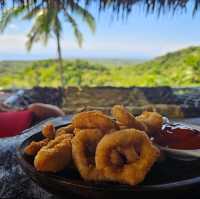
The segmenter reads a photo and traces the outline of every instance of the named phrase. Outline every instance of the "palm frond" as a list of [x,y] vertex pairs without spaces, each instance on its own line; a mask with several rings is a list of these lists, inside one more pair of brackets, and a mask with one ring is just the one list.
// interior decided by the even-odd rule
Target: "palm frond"
[[72,16],[65,12],[65,15],[67,20],[71,25],[73,29],[74,33],[75,36],[79,46],[81,47],[83,42],[83,35],[79,29],[77,24],[75,20]]
[[96,31],[96,26],[95,19],[90,12],[82,7],[77,3],[75,3],[73,8],[73,12],[77,14],[78,16],[82,17],[83,21],[87,23],[88,26],[93,33]]
[[[139,4],[140,5],[145,9],[147,13],[157,12],[158,13],[166,13],[170,11],[175,12],[175,11],[180,9],[184,9],[188,6],[192,6],[193,8],[193,13],[195,13],[200,10],[200,0],[82,0],[82,5],[88,6],[93,4],[98,4],[100,12],[101,11],[103,11],[107,9],[112,9],[114,13],[118,14],[120,12],[130,13],[132,9],[132,7]],[[56,5],[61,9],[67,9],[67,8],[72,6],[79,1],[75,0],[12,0],[14,6],[19,7],[23,5],[30,5],[34,4],[34,6],[41,4],[41,8],[43,6],[49,8],[54,7],[56,1]],[[0,0],[0,4],[2,8],[8,7],[7,1],[11,1],[9,0]]]
[[33,25],[27,36],[28,39],[26,43],[26,46],[28,50],[32,50],[31,49],[34,43],[39,41],[40,39],[46,45],[50,36],[51,36],[51,31],[52,19],[55,19],[51,16],[50,18],[50,12],[47,10],[40,10],[40,12],[38,12]]
[[4,10],[0,19],[0,32],[4,32],[4,30],[5,30],[9,23],[11,23],[11,21],[23,13],[24,10],[25,12],[25,7],[23,6],[16,8],[11,8],[7,10]]
[[31,8],[30,7],[27,13],[23,16],[23,19],[28,20],[29,20],[35,17],[38,13],[38,11],[39,13],[41,9],[40,6],[35,6]]
[[26,47],[29,52],[31,50],[34,43],[35,42],[37,42],[39,40],[37,31],[33,30],[35,29],[33,27],[31,30],[27,35]]

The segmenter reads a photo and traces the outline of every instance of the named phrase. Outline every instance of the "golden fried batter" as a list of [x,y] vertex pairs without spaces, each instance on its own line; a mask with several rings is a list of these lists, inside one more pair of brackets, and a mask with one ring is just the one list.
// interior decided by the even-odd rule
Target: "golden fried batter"
[[127,127],[145,131],[146,130],[146,126],[141,123],[142,122],[137,121],[135,117],[130,113],[128,111],[124,106],[119,105],[115,105],[112,109],[112,114],[115,119],[119,122],[122,124],[120,125]]
[[89,111],[76,114],[72,119],[72,123],[56,130],[55,129],[52,123],[47,123],[42,130],[42,134],[46,139],[29,144],[24,150],[26,154],[35,156],[34,163],[36,170],[44,172],[59,172],[66,168],[73,168],[77,170],[82,178],[87,181],[109,181],[122,183],[131,185],[135,185],[143,181],[152,166],[159,156],[159,151],[152,143],[149,137],[160,130],[162,126],[162,116],[154,112],[146,112],[135,118],[124,106],[117,105],[112,108],[112,114],[116,120],[104,114],[100,111]]
[[114,121],[108,116],[99,111],[90,111],[86,112],[82,112],[78,114],[75,115],[72,120],[72,124],[74,128],[83,129],[91,129],[96,128],[100,129],[104,132],[105,132],[110,129],[115,129],[116,127],[116,125]]
[[48,144],[49,140],[47,137],[46,139],[44,139],[40,141],[33,141],[28,145],[26,146],[24,150],[25,154],[33,156],[35,156],[42,147]]
[[[144,132],[134,129],[125,129],[127,130],[122,130],[109,134],[105,135],[100,141],[97,146],[95,158],[96,165],[97,169],[101,170],[106,179],[106,180],[110,181],[123,183],[131,185],[135,185],[143,181],[146,175],[158,157],[159,155],[159,150],[153,145],[148,137]],[[119,160],[117,160],[117,164],[116,166],[112,160],[111,152],[116,151],[122,155],[123,165],[119,165]]]
[[147,134],[150,136],[154,135],[156,132],[160,132],[162,127],[163,122],[163,118],[159,113],[155,112],[150,112],[144,111],[146,112],[143,112],[140,116],[136,117],[137,120],[142,123],[146,125],[148,130],[147,129]]
[[93,181],[102,180],[103,178],[102,174],[96,169],[95,162],[95,156],[96,146],[98,142],[99,142],[103,135],[100,130],[96,129],[87,129],[83,130],[79,130],[79,132],[77,132],[72,140],[72,154],[74,162],[80,174],[84,180]]
[[73,134],[74,129],[71,123],[70,125],[64,126],[66,127],[62,127],[58,129],[57,128],[56,135],[57,136],[64,134]]
[[63,134],[50,141],[46,146],[42,147],[35,157],[34,164],[35,168],[39,171],[50,172],[57,172],[62,170],[70,163],[71,159],[72,149],[71,144],[71,140],[73,136],[72,134]]
[[[128,163],[131,163],[135,161],[139,158],[137,153],[135,151],[134,147],[129,147],[131,146],[124,148],[118,147],[115,149],[111,151],[110,156],[110,160],[113,166],[117,168],[122,167],[125,161]],[[126,161],[125,159],[126,157]]]
[[42,131],[43,136],[50,139],[54,139],[55,135],[55,128],[53,124],[49,122],[47,123],[43,126]]

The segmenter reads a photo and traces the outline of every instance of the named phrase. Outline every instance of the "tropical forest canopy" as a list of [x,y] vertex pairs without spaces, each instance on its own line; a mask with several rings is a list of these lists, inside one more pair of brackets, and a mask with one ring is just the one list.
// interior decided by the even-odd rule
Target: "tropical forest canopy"
[[[64,60],[64,72],[65,86],[119,86],[123,87],[136,86],[156,86],[167,85],[175,87],[178,86],[200,86],[200,47],[191,47],[173,53],[169,53],[165,55],[152,60],[141,63],[138,63],[138,60],[134,61],[128,60],[70,60]],[[56,87],[60,85],[59,74],[57,68],[57,62],[54,60],[43,60],[45,61],[24,62],[0,62],[0,88],[11,88],[15,87],[28,88],[35,86],[51,86]]]
[[158,86],[162,85],[181,86],[194,86],[199,85],[199,48],[191,48],[161,57],[151,61],[146,62],[142,64],[130,63],[123,63],[120,65],[115,65],[115,63],[99,63],[88,61],[79,60],[67,61],[63,60],[61,44],[63,25],[60,17],[65,17],[65,22],[69,23],[79,46],[83,43],[83,35],[79,28],[77,21],[77,16],[81,17],[92,33],[96,31],[96,26],[95,19],[89,11],[89,6],[95,3],[99,5],[99,11],[101,12],[108,9],[113,11],[113,13],[123,17],[128,15],[132,10],[133,6],[137,5],[141,6],[144,12],[149,13],[156,12],[160,15],[172,11],[173,13],[179,10],[187,10],[188,5],[193,6],[193,15],[199,10],[200,4],[199,0],[123,0],[84,0],[80,1],[74,0],[10,0],[0,0],[1,9],[0,16],[0,31],[2,34],[12,21],[16,19],[23,21],[24,20],[34,21],[32,26],[27,35],[28,40],[26,44],[27,50],[31,50],[32,46],[37,42],[48,43],[49,38],[53,36],[57,47],[57,60],[50,60],[30,62],[14,62],[16,63],[3,62],[2,65],[8,65],[8,67],[0,67],[1,74],[0,83],[0,88],[21,87],[46,86],[66,86],[70,85],[87,86],[137,86]]

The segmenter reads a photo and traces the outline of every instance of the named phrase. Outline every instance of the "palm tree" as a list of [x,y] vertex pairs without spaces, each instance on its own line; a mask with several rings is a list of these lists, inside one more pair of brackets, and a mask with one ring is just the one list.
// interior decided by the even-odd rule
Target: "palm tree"
[[[134,6],[140,6],[143,8],[143,12],[146,12],[150,14],[153,12],[166,14],[170,12],[171,10],[174,14],[174,12],[182,10],[186,10],[188,6],[193,8],[193,15],[197,13],[200,9],[200,1],[198,0],[81,0],[82,4],[88,6],[92,5],[96,5],[99,6],[99,11],[109,10],[110,11],[112,9],[113,14],[119,15],[122,11],[122,14],[129,14]],[[52,5],[57,4],[60,8],[64,9],[69,6],[73,5],[75,1],[80,2],[76,0],[10,0],[9,2],[13,4],[13,6],[18,7],[22,6],[23,5],[30,6],[34,5],[35,7],[40,6]],[[0,12],[2,8],[3,9],[11,5],[5,0],[0,0]]]
[[53,36],[56,38],[59,71],[61,83],[62,88],[64,88],[65,84],[63,64],[61,45],[60,43],[61,41],[62,28],[61,17],[64,17],[66,22],[70,23],[79,46],[81,48],[83,41],[83,35],[79,29],[78,25],[74,17],[75,16],[80,16],[83,20],[88,26],[93,33],[95,32],[96,26],[94,17],[86,9],[82,7],[77,3],[75,2],[65,9],[61,8],[59,4],[57,6],[56,3],[58,1],[53,1],[54,5],[52,7],[36,6],[31,7],[30,4],[28,10],[26,6],[22,6],[17,8],[14,8],[4,11],[0,21],[0,31],[3,32],[11,21],[16,17],[20,17],[24,20],[34,20],[33,25],[27,36],[28,40],[27,39],[26,46],[29,51],[35,42],[42,41],[46,45],[50,37]]

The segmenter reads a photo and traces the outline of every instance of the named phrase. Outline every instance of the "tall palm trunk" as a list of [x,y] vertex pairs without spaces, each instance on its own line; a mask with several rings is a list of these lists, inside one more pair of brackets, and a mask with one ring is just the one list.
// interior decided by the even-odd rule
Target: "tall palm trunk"
[[61,98],[63,104],[64,98],[64,92],[65,82],[64,75],[63,62],[61,50],[60,41],[60,36],[59,31],[56,30],[55,32],[57,45],[58,61],[58,70],[60,74],[61,88]]
[[60,76],[61,86],[63,89],[65,85],[64,73],[63,64],[61,49],[60,42],[60,38],[59,33],[56,33],[57,48],[58,58],[58,64],[59,68],[58,66]]

